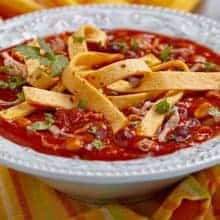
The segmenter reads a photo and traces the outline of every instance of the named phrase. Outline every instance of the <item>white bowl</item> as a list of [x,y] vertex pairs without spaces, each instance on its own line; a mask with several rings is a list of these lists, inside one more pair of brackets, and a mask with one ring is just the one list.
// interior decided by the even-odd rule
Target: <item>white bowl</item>
[[[165,187],[187,175],[199,170],[212,166],[220,162],[220,139],[216,138],[200,145],[179,151],[169,155],[160,157],[139,159],[122,162],[123,161],[113,162],[89,161],[51,156],[39,153],[28,148],[19,146],[1,137],[0,142],[0,163],[16,170],[31,174],[40,178],[56,188],[64,192],[82,199],[93,200],[98,201],[108,199],[142,196],[149,192]],[[45,36],[66,31],[73,31],[78,27],[86,23],[94,24],[102,28],[127,28],[150,31],[192,39],[209,47],[220,52],[220,25],[209,19],[202,17],[184,13],[173,11],[167,9],[139,6],[134,6],[92,5],[94,6],[76,7],[67,7],[33,13],[11,19],[0,25],[0,49],[6,48],[37,36]]]

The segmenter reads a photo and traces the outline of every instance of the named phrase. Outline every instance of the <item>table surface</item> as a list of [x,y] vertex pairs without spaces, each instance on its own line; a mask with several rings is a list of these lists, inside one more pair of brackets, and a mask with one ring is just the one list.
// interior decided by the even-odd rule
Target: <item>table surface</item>
[[[201,0],[201,3],[195,11],[195,12],[212,18],[220,22],[220,15],[219,11],[220,5],[220,0]],[[189,1],[191,0],[187,0]]]

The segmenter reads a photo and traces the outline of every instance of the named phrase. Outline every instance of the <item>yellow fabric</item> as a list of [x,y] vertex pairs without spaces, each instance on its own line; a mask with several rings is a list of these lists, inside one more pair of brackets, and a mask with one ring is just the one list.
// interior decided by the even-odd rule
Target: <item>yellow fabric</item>
[[179,10],[190,11],[192,10],[199,4],[200,0],[1,0],[0,3],[0,17],[9,17],[24,13],[25,13],[37,10],[44,8],[57,7],[55,6],[72,5],[84,4],[93,3],[112,3],[117,4],[115,3],[121,4],[126,3],[124,4],[130,3],[141,4],[158,6],[167,7]]
[[152,198],[140,203],[129,205],[122,205],[118,203],[101,206],[89,205],[75,200],[51,188],[33,177],[8,169],[4,167],[0,167],[0,219],[3,220],[61,220],[122,220],[216,220],[220,219],[220,165],[200,172],[183,180],[177,186],[159,192]]

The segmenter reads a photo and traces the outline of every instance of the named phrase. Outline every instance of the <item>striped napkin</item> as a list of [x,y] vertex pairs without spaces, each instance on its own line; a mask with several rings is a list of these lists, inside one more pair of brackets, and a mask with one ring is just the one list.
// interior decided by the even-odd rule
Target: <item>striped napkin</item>
[[209,169],[205,170],[187,178],[171,189],[160,192],[152,198],[138,204],[124,205],[118,203],[101,206],[90,205],[75,200],[51,188],[33,177],[8,169],[4,167],[0,167],[0,219],[3,220],[87,220],[220,220],[220,165]]

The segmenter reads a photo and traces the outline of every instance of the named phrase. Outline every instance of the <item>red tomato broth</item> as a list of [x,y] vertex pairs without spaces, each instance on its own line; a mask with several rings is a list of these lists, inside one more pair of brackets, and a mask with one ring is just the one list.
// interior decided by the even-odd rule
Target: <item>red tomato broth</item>
[[[8,121],[0,118],[0,135],[9,139],[18,144],[33,148],[35,150],[43,153],[68,157],[79,157],[83,159],[94,160],[105,160],[109,161],[118,160],[126,160],[138,158],[146,156],[155,156],[167,154],[183,148],[186,148],[205,141],[218,135],[220,130],[220,126],[217,122],[211,126],[203,125],[204,119],[199,120],[194,117],[193,112],[200,102],[207,100],[213,105],[220,108],[220,99],[213,97],[206,97],[206,93],[196,92],[191,92],[186,94],[182,100],[177,105],[181,121],[177,128],[168,134],[169,140],[165,143],[159,143],[157,139],[152,139],[152,146],[145,151],[138,148],[137,143],[143,138],[136,135],[135,130],[135,126],[129,125],[128,127],[114,135],[108,123],[101,114],[89,110],[73,109],[71,110],[57,109],[53,112],[56,126],[70,135],[89,123],[101,130],[102,135],[101,139],[104,145],[104,149],[88,148],[89,143],[96,137],[86,130],[79,134],[83,141],[84,146],[77,150],[67,149],[66,144],[69,138],[61,135],[57,137],[48,131],[31,131],[19,121]],[[191,48],[193,52],[181,55],[181,50],[175,54],[171,55],[170,59],[183,59],[191,68],[195,63],[195,56],[204,57],[208,61],[220,65],[220,56],[213,51],[203,46],[188,40],[164,36],[159,34],[127,30],[119,30],[107,31],[108,35],[107,47],[103,49],[100,45],[88,43],[89,50],[109,52],[120,52],[124,54],[126,58],[140,57],[148,53],[152,53],[159,58],[161,45],[169,45],[176,49],[185,48]],[[49,111],[40,109],[25,118],[31,123],[44,119],[44,113]],[[6,89],[0,89],[0,99],[11,101],[16,98],[16,92]],[[58,38],[64,41],[66,44],[69,33],[64,33],[60,35],[47,37],[46,41],[52,44]],[[132,48],[131,43],[131,39],[137,39],[140,43],[140,48]],[[125,42],[127,49],[119,48],[113,44],[116,42]],[[67,55],[67,47],[57,50],[57,53]],[[157,43],[159,45],[157,49],[150,46]],[[128,116],[129,112],[126,108],[123,112]],[[11,53],[11,48],[7,50]],[[5,78],[5,73],[1,76]],[[5,108],[0,105],[0,109]]]

